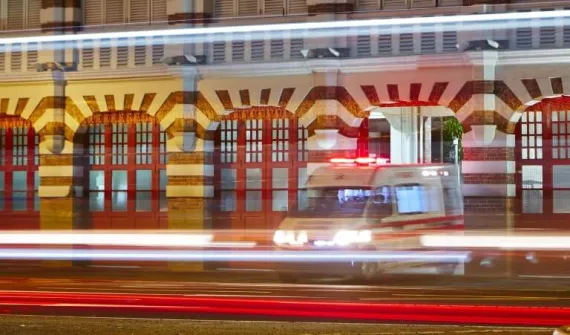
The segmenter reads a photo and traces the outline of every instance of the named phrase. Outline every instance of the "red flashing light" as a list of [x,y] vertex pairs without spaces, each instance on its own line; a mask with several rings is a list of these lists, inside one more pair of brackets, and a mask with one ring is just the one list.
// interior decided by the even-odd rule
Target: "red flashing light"
[[334,158],[330,159],[330,163],[337,164],[349,164],[370,165],[384,165],[389,163],[389,159],[384,158],[366,157],[359,157],[354,159],[350,158]]

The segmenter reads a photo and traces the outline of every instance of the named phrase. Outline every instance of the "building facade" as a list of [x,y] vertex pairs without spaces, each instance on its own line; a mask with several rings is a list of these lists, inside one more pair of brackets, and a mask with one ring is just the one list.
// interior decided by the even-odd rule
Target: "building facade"
[[[566,227],[570,212],[570,137],[569,71],[570,25],[561,18],[504,25],[487,29],[463,29],[461,23],[392,25],[390,29],[352,28],[341,34],[328,35],[310,31],[231,32],[231,27],[358,20],[564,10],[569,1],[373,0],[0,0],[0,135],[0,183],[2,194],[0,229],[184,229],[229,228],[240,230],[273,229],[287,210],[306,197],[302,184],[311,170],[335,157],[353,157],[372,154],[388,158],[394,163],[440,162],[443,154],[437,132],[445,118],[456,118],[463,126],[463,178],[468,228]],[[62,43],[21,43],[8,39],[16,37],[212,27],[226,28],[201,39],[162,37],[92,38]],[[496,41],[498,46],[488,47],[487,40]]]

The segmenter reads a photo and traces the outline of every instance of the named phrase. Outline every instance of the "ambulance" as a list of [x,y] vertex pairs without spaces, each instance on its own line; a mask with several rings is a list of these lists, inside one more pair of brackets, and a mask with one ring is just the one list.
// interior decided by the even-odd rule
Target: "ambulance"
[[[417,165],[392,165],[381,159],[372,157],[351,159],[341,158],[331,159],[330,164],[316,168],[307,179],[304,199],[300,199],[274,233],[273,240],[276,250],[285,251],[315,251],[332,255],[349,252],[400,251],[421,251],[420,236],[433,231],[463,230],[463,201],[459,171],[456,165],[441,164]],[[310,259],[300,262],[280,262],[277,266],[277,272],[282,281],[293,282],[304,276],[346,276],[369,280],[384,273],[421,268],[429,268],[437,273],[455,273],[463,264],[456,260],[443,262],[439,259],[432,262],[428,258],[419,262],[379,261],[355,261],[315,262]]]

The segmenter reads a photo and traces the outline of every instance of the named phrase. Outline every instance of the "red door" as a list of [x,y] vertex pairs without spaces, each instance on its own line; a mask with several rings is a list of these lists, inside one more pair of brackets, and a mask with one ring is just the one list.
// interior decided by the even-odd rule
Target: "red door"
[[[556,231],[567,231],[570,226],[570,99],[563,97],[552,99],[545,99],[540,103],[530,107],[524,113],[517,127],[516,136],[517,208],[516,223],[516,229],[544,229]],[[567,272],[570,264],[552,263],[547,265],[545,257],[535,257],[531,254],[520,255],[519,274],[529,275],[552,274],[559,272]],[[546,255],[550,262],[564,255],[558,253],[558,255]]]
[[[217,202],[214,227],[218,229],[232,229],[246,238],[255,240],[261,243],[270,243],[273,231],[283,219],[288,211],[295,203],[300,195],[299,186],[306,174],[307,148],[307,129],[299,125],[297,120],[288,113],[260,113],[255,109],[246,111],[236,112],[229,119],[223,120],[217,135],[216,152],[216,168],[215,185]],[[259,117],[259,115],[274,115],[274,117]]]

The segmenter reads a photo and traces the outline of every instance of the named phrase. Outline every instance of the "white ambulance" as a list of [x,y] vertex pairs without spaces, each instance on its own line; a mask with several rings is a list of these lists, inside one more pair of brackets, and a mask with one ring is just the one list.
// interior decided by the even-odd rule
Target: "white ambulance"
[[[438,164],[428,165],[390,165],[379,159],[366,157],[354,159],[332,159],[330,164],[315,169],[308,178],[306,185],[306,196],[296,204],[274,233],[273,240],[277,250],[315,251],[332,254],[362,251],[412,251],[420,249],[420,235],[430,231],[452,230],[463,229],[463,201],[459,171],[455,165]],[[277,265],[277,272],[283,281],[295,281],[300,277],[314,275],[332,275],[349,276],[370,279],[381,273],[428,266],[438,272],[452,273],[463,264],[458,261],[442,262],[439,258],[431,262],[429,258],[420,262],[372,261],[315,262],[308,258],[306,262],[282,262]]]

